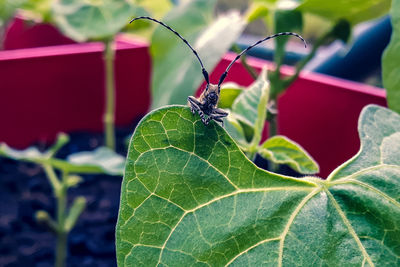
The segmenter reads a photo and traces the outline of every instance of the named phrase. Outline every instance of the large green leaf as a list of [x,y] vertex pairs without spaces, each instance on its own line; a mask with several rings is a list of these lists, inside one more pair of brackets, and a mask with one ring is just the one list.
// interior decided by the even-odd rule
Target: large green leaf
[[142,10],[133,5],[131,1],[125,0],[55,0],[53,6],[53,16],[58,26],[63,32],[76,41],[85,41],[91,39],[97,39],[95,40],[111,38],[121,30],[124,26],[128,24],[129,20],[136,15],[140,14]]
[[119,266],[187,266],[196,265],[221,266],[225,265],[248,266],[398,266],[400,255],[400,148],[400,116],[381,107],[370,106],[363,111],[360,120],[360,135],[363,144],[367,142],[368,150],[374,152],[382,150],[382,161],[375,160],[376,154],[367,156],[364,145],[356,158],[343,165],[335,177],[341,173],[340,179],[326,181],[312,177],[298,179],[274,174],[258,168],[246,158],[234,142],[218,124],[212,122],[207,126],[203,125],[198,116],[193,116],[188,107],[170,106],[153,111],[141,121],[131,140],[122,187],[121,201],[116,233],[117,258]]
[[392,33],[391,40],[383,55],[382,62],[382,75],[383,83],[387,93],[387,101],[390,108],[400,113],[400,64],[399,66],[400,58],[400,0],[393,0],[391,12]]
[[[196,0],[192,1],[186,1],[174,8],[162,21],[172,27],[184,37],[197,51],[207,70],[211,71],[241,33],[245,25],[245,21],[238,13],[234,12],[222,15],[213,21],[214,14],[215,0]],[[151,50],[153,58],[152,98],[152,107],[154,108],[169,104],[183,104],[187,102],[187,96],[194,94],[195,90],[199,87],[203,79],[200,65],[195,56],[185,44],[171,32],[160,26],[154,33],[152,39]]]
[[286,164],[298,172],[304,174],[314,174],[319,172],[319,166],[311,156],[298,144],[284,136],[274,136],[265,141],[258,149],[258,153],[263,157],[270,160],[275,163],[280,164]]

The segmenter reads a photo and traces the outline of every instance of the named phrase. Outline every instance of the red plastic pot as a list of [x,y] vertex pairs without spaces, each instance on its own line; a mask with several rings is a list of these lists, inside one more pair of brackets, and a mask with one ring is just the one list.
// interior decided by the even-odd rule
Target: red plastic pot
[[[53,140],[58,132],[68,132],[85,130],[92,131],[100,131],[104,128],[102,121],[104,101],[104,69],[103,52],[104,48],[102,43],[83,43],[45,47],[0,51],[0,142],[5,142],[14,147],[25,147],[38,140],[47,141]],[[116,43],[115,73],[116,83],[116,117],[115,121],[117,126],[129,125],[133,119],[141,117],[147,112],[150,102],[150,59],[147,45],[137,41],[132,41],[120,36]]]
[[[0,123],[1,127],[0,140],[14,147],[24,147],[38,140],[51,140],[59,131],[68,132],[81,130],[98,131],[102,130],[102,118],[104,99],[104,67],[102,57],[103,44],[99,43],[85,43],[46,47],[14,50],[0,52]],[[371,103],[386,106],[385,92],[381,89],[314,73],[302,73],[299,78],[278,100],[279,116],[279,133],[285,135],[302,145],[321,166],[320,176],[325,177],[337,166],[358,152],[359,146],[357,127],[358,116],[364,106]],[[119,37],[117,43],[117,49],[115,66],[117,99],[116,124],[121,126],[126,125],[147,112],[150,104],[150,59],[147,45],[137,41]],[[234,81],[242,85],[249,85],[253,80],[240,63],[236,63],[231,69],[226,81]],[[229,52],[211,74],[211,81],[216,82],[234,56]],[[271,63],[257,59],[249,58],[247,63],[259,70],[266,64],[271,67]],[[283,74],[289,74],[294,71],[291,67],[283,67]],[[31,40],[30,46],[36,44]]]

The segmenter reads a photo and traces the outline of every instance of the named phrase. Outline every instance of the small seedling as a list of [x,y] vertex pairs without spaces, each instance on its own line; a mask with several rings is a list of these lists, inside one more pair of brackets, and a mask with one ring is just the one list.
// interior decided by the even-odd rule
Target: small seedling
[[220,93],[220,87],[222,83],[225,79],[232,65],[245,53],[254,47],[260,44],[265,41],[272,39],[279,36],[290,35],[295,36],[299,38],[306,44],[305,40],[299,35],[295,33],[291,32],[283,32],[268,36],[260,40],[249,46],[236,56],[236,57],[228,66],[224,73],[220,77],[218,84],[211,84],[209,80],[209,76],[198,54],[195,49],[191,46],[187,40],[183,38],[180,34],[169,26],[162,22],[150,17],[142,16],[143,17],[138,17],[131,20],[130,23],[137,20],[141,19],[145,19],[150,20],[159,24],[163,26],[172,32],[182,40],[192,51],[195,55],[199,62],[201,66],[203,75],[206,82],[206,88],[198,99],[192,96],[188,96],[188,103],[190,106],[193,114],[198,113],[203,123],[206,125],[212,120],[223,123],[223,118],[229,115],[227,112],[217,107],[219,99]]
[[4,143],[0,143],[0,156],[20,161],[30,162],[40,165],[43,169],[51,186],[57,203],[56,217],[54,220],[47,211],[41,210],[37,211],[35,215],[37,222],[45,227],[56,236],[56,240],[55,267],[64,267],[67,253],[67,245],[68,235],[75,225],[79,217],[84,210],[86,205],[86,199],[81,196],[74,199],[72,205],[68,208],[67,202],[68,196],[68,189],[76,186],[82,181],[81,177],[75,174],[99,174],[122,175],[125,159],[108,148],[101,147],[91,152],[81,152],[69,155],[66,160],[59,159],[55,157],[57,153],[63,146],[69,142],[69,136],[60,133],[54,145],[50,147],[46,152],[40,152],[36,147],[30,147],[24,150],[16,150],[11,148]]

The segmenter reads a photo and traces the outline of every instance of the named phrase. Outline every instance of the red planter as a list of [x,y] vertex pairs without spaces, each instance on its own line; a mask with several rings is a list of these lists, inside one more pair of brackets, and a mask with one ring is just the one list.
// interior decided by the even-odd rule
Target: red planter
[[[83,130],[98,131],[103,129],[102,118],[104,102],[104,65],[102,52],[104,48],[102,43],[84,43],[46,47],[0,51],[0,142],[5,142],[14,147],[25,147],[38,140],[51,141],[59,131],[68,132]],[[121,37],[116,42],[115,72],[116,76],[116,126],[127,125],[147,112],[150,102],[150,59],[147,45]]]
[[[68,132],[81,130],[98,131],[102,130],[102,118],[104,99],[104,66],[102,58],[103,45],[99,43],[85,43],[5,51],[0,51],[0,142],[6,142],[13,147],[24,147],[38,140],[51,140],[59,131]],[[359,113],[364,106],[371,103],[386,106],[385,92],[381,89],[313,73],[302,73],[299,78],[279,100],[279,132],[299,143],[314,157],[321,167],[320,177],[326,177],[334,168],[354,155],[359,150],[359,142],[357,130],[357,124]],[[116,63],[115,61],[117,101],[116,125],[128,125],[132,120],[141,116],[147,112],[150,104],[150,59],[147,45],[140,42],[120,37],[117,42]],[[253,81],[239,62],[232,67],[226,81],[234,81],[242,85],[248,85]],[[229,52],[212,73],[211,81],[216,82],[234,56]],[[264,64],[271,64],[262,60],[249,58],[249,64],[260,70]],[[294,70],[289,67],[283,67],[283,74],[289,74]],[[35,45],[35,41],[31,41],[29,46]]]

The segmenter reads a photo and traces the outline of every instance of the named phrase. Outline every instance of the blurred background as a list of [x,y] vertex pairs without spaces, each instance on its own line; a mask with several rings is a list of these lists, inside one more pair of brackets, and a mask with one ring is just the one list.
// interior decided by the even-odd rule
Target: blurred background
[[[120,188],[130,136],[141,118],[150,110],[167,104],[186,104],[187,95],[199,95],[204,86],[200,65],[188,47],[171,32],[151,21],[141,20],[128,24],[136,16],[149,16],[163,21],[178,31],[198,52],[214,84],[235,54],[266,36],[277,32],[292,31],[301,34],[307,42],[307,48],[296,38],[283,38],[263,43],[252,49],[234,65],[226,81],[235,82],[232,89],[240,89],[251,84],[265,64],[271,69],[269,80],[276,93],[272,100],[279,101],[279,131],[302,145],[320,164],[320,176],[325,177],[339,164],[353,155],[359,147],[356,125],[359,111],[368,103],[386,105],[382,67],[382,55],[392,35],[390,16],[391,1],[382,1],[262,0],[29,0],[0,0],[0,143],[0,243],[0,266],[116,266],[115,251],[115,226],[118,214]],[[240,124],[246,135],[255,134],[250,125]],[[320,113],[320,118],[306,122],[312,114]],[[273,132],[266,126],[263,139]],[[330,90],[339,89],[340,95],[333,95]],[[304,73],[319,73],[324,75],[300,75]],[[279,98],[289,87],[291,92]],[[65,131],[70,137],[58,134]],[[366,95],[359,93],[365,89]]]

